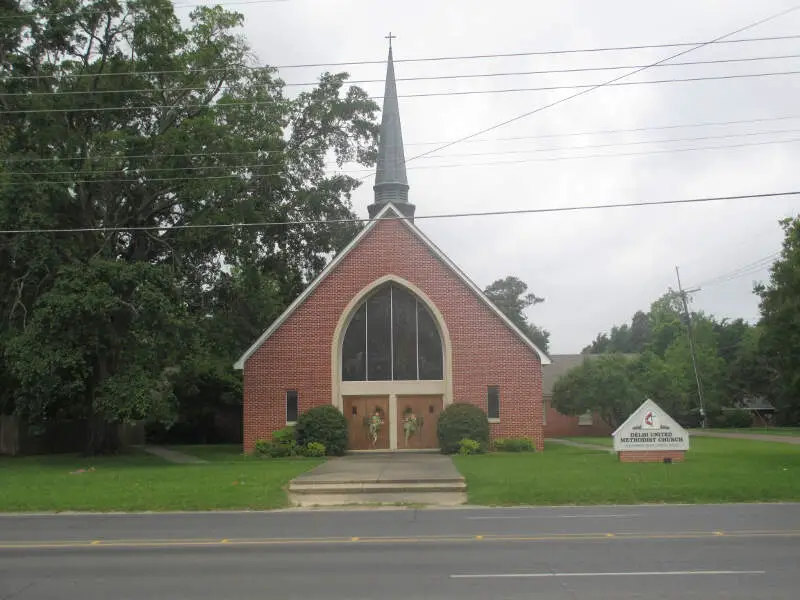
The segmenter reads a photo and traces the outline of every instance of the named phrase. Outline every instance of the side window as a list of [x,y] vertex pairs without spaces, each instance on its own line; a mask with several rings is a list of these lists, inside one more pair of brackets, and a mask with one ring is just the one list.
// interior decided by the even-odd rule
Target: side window
[[286,419],[288,425],[296,422],[298,417],[298,392],[295,390],[288,390],[286,393]]
[[487,394],[487,415],[489,419],[500,419],[500,405],[499,386],[489,386]]

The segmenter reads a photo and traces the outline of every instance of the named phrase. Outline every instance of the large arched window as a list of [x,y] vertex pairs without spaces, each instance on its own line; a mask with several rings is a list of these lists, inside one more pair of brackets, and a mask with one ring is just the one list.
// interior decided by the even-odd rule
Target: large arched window
[[342,380],[347,381],[425,380],[443,380],[443,355],[440,334],[432,316],[424,303],[405,289],[394,284],[386,284],[370,295],[356,310],[345,332],[342,350]]

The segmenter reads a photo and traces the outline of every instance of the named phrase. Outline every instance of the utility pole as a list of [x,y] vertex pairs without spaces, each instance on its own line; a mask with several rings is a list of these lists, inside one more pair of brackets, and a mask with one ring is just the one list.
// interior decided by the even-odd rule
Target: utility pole
[[699,402],[699,409],[701,420],[701,427],[706,428],[706,416],[705,412],[703,390],[701,380],[698,369],[696,353],[693,336],[691,315],[688,307],[687,294],[696,290],[690,290],[684,291],[682,288],[678,266],[675,267],[679,294],[682,302],[687,323],[688,338],[693,368],[696,381],[697,391]]

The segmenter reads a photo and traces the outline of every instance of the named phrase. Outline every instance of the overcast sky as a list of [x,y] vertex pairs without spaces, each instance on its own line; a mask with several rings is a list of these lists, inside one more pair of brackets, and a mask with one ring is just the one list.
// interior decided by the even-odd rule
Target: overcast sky
[[[800,74],[763,77],[602,88],[481,136],[481,142],[460,143],[439,153],[443,157],[409,162],[410,196],[418,215],[661,200],[799,190],[796,172],[800,150],[800,118],[733,125],[552,137],[560,134],[794,116],[799,117]],[[547,301],[529,310],[531,320],[550,331],[552,353],[579,352],[599,332],[625,322],[676,283],[674,265],[680,265],[684,285],[691,286],[712,279],[779,251],[782,237],[778,219],[797,214],[800,197],[536,215],[477,217],[418,221],[418,225],[481,287],[510,273],[519,277]],[[537,2],[514,0],[291,0],[260,4],[229,4],[246,15],[245,33],[260,62],[274,65],[385,59],[387,31],[395,33],[395,59],[507,53],[701,41],[723,35],[790,6],[788,1],[675,0],[657,3],[628,0]],[[572,94],[574,90],[399,98],[407,158],[435,147],[421,143],[450,141]],[[682,48],[447,61],[396,63],[397,78],[647,64],[674,54]],[[398,94],[596,84],[628,71],[620,70],[431,81],[398,81]],[[767,277],[765,269],[704,288],[694,296],[694,306],[721,317],[757,319],[758,303],[752,292],[753,281]],[[634,81],[800,70],[800,57],[737,63],[653,68],[625,80]],[[688,53],[675,61],[800,55],[800,38],[791,40],[716,45]],[[734,37],[759,37],[800,34],[800,11]],[[343,67],[355,80],[384,78],[385,64]],[[286,82],[313,81],[323,69],[280,69]],[[373,192],[369,180],[353,197],[354,210],[364,217]],[[781,141],[796,141],[703,151],[663,152],[676,149]],[[383,93],[382,83],[361,86],[376,97]],[[655,152],[649,155],[601,157],[595,155]],[[705,140],[663,142],[664,139],[713,137]],[[624,144],[579,150],[569,147]],[[590,154],[593,158],[552,160]],[[500,165],[487,162],[523,161]]]

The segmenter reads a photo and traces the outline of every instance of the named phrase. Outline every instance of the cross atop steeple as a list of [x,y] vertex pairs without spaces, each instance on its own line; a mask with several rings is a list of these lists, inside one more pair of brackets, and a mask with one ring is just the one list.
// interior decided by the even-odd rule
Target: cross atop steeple
[[389,40],[389,48],[391,51],[392,47],[392,40],[397,38],[398,37],[391,34],[393,33],[389,32],[388,36],[385,36],[385,39]]
[[370,218],[374,217],[390,201],[407,217],[413,219],[415,207],[408,202],[408,185],[394,69],[391,41],[397,37],[390,33],[386,38],[389,42],[386,80],[378,148],[378,154],[374,192],[374,202],[368,206]]

